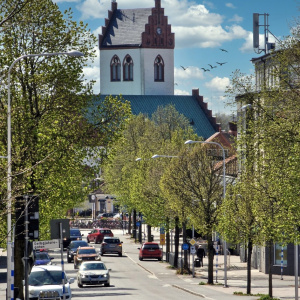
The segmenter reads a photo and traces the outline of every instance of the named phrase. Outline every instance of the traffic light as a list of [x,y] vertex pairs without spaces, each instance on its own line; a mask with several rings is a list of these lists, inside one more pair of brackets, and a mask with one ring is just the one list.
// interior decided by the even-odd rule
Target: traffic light
[[26,195],[22,196],[16,197],[15,206],[15,218],[16,222],[15,229],[15,238],[18,240],[24,240],[26,232],[25,231],[25,224],[26,204],[27,202],[28,224],[28,235],[29,239],[33,240],[39,238],[39,197],[32,195]]

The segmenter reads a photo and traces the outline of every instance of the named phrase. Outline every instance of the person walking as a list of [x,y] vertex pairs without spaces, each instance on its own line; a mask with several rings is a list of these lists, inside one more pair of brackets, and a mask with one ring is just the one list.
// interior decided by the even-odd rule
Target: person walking
[[205,256],[205,251],[203,247],[201,246],[203,245],[199,245],[198,249],[197,250],[197,254],[196,252],[198,259],[199,257],[200,263],[200,264],[203,268],[203,259]]

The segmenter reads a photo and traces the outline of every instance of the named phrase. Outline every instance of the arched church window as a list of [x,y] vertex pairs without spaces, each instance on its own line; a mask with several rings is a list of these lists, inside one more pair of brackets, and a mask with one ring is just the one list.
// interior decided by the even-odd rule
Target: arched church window
[[164,81],[164,62],[161,56],[159,55],[155,58],[154,65],[154,81]]
[[126,55],[123,62],[123,80],[126,81],[133,81],[133,61],[131,56],[130,55]]
[[121,79],[121,63],[119,57],[116,55],[114,55],[111,61],[110,68],[111,66],[111,81],[120,81]]

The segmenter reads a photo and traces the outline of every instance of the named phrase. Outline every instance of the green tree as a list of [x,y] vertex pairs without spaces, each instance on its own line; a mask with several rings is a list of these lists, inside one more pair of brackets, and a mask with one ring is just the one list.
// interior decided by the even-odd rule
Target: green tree
[[[65,217],[68,209],[72,208],[75,204],[84,200],[88,193],[87,187],[82,186],[84,182],[89,182],[94,175],[93,168],[87,166],[85,160],[87,156],[91,157],[101,155],[103,147],[108,147],[116,138],[130,112],[130,107],[123,99],[110,97],[96,104],[96,99],[92,94],[92,84],[84,81],[82,69],[95,55],[93,50],[96,39],[86,28],[82,22],[78,24],[72,20],[72,13],[69,9],[64,15],[60,12],[57,5],[48,0],[29,1],[18,14],[14,14],[10,19],[11,25],[3,31],[0,37],[0,60],[2,83],[0,90],[0,153],[6,153],[7,137],[7,70],[17,58],[27,54],[65,52],[73,49],[81,51],[86,56],[79,58],[61,56],[25,58],[17,62],[11,72],[11,82],[10,86],[12,111],[12,175],[13,201],[16,196],[28,194],[35,194],[40,196],[41,239],[49,237],[49,219]],[[22,282],[23,265],[21,259],[23,255],[23,244],[16,244],[15,271],[16,286],[23,292]],[[0,166],[2,177],[0,181],[0,193],[3,205],[2,220],[9,212],[6,207],[6,182],[7,162],[1,159]],[[1,226],[1,244],[5,246],[6,228]]]
[[221,172],[215,168],[215,162],[207,154],[207,145],[198,145],[194,147],[182,149],[178,155],[178,159],[174,159],[164,173],[161,182],[161,187],[163,191],[168,197],[171,208],[179,215],[185,218],[189,217],[196,230],[207,237],[208,245],[208,256],[209,260],[208,271],[208,283],[213,285],[213,262],[214,252],[212,238],[212,232],[215,231],[218,220],[218,207],[222,204],[223,194]]

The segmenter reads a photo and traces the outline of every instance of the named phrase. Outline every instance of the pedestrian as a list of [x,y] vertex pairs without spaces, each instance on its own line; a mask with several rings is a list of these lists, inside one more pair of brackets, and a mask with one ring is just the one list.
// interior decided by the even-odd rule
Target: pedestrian
[[200,264],[203,268],[203,259],[205,256],[205,251],[203,247],[201,246],[203,245],[199,245],[198,249],[197,250],[197,257],[198,257],[200,261]]

